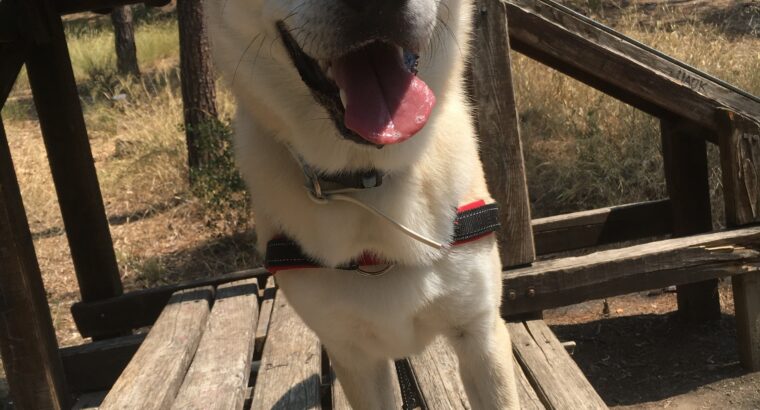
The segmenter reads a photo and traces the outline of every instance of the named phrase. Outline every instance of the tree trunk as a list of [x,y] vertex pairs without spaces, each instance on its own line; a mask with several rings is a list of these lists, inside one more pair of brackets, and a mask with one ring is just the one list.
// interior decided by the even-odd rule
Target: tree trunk
[[203,152],[203,139],[212,137],[211,133],[217,121],[216,93],[213,72],[209,52],[209,45],[206,33],[206,27],[203,15],[202,2],[198,0],[178,0],[177,9],[179,24],[181,85],[184,108],[184,119],[187,145],[188,149],[188,161],[192,176],[192,171],[201,167],[208,162],[208,155]]
[[114,29],[115,39],[115,46],[117,57],[117,68],[119,73],[123,75],[130,75],[139,76],[140,72],[137,59],[134,32],[132,10],[130,6],[115,7],[111,13],[111,18]]

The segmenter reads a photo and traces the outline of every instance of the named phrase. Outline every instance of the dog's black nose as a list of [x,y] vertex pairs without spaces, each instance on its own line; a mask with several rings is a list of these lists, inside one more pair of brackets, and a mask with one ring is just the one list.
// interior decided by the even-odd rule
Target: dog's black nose
[[409,0],[342,0],[346,5],[356,12],[365,13],[379,13],[384,14],[387,12],[392,12],[399,9],[406,4]]

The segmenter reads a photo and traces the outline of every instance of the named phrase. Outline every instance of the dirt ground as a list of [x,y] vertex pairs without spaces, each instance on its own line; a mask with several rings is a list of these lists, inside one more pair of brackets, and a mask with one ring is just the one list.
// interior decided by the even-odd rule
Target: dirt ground
[[573,356],[581,369],[608,405],[626,409],[760,409],[760,373],[746,373],[740,366],[737,352],[732,294],[729,280],[720,283],[722,318],[717,321],[694,325],[683,323],[677,315],[674,289],[629,295],[607,299],[609,313],[605,313],[604,301],[598,300],[545,312],[545,318],[561,341],[573,341],[577,343]]

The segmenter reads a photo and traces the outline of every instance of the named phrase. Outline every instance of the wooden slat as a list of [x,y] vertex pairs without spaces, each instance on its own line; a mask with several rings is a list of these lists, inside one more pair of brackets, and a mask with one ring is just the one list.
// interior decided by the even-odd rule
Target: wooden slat
[[17,43],[11,44],[0,44],[0,110],[4,106],[9,94],[10,93],[23,65],[23,49],[21,45]]
[[500,0],[477,0],[475,40],[479,47],[473,47],[472,66],[472,92],[476,105],[478,134],[480,138],[481,157],[485,169],[490,193],[502,209],[500,216],[501,227],[498,233],[503,267],[519,266],[533,263],[535,256],[526,175],[512,81],[509,39],[507,29],[506,8]]
[[321,373],[321,348],[316,336],[301,320],[287,301],[282,292],[278,292],[275,300],[271,323],[254,391],[251,410],[290,409],[312,409],[321,408],[320,395]]
[[[698,128],[681,126],[677,120],[661,120],[661,127],[664,164],[668,193],[671,200],[673,223],[673,234],[677,237],[712,231],[712,213],[710,199],[709,172],[706,142],[699,134],[693,135],[682,130]],[[698,322],[721,319],[720,300],[718,290],[718,279],[711,279],[707,281],[679,285],[677,291],[678,313],[682,319],[692,322]]]
[[256,330],[255,341],[255,357],[259,357],[262,353],[269,329],[276,291],[276,287],[274,277],[269,277],[266,282],[266,286],[263,293],[259,319]]
[[145,338],[146,334],[139,334],[88,343],[84,345],[62,348],[60,353],[68,386],[71,393],[76,393],[106,390],[111,388],[131,360]]
[[541,401],[524,372],[519,363],[515,363],[514,368],[515,368],[517,387],[520,400],[520,406],[521,410],[543,410],[547,408],[545,406]]
[[50,41],[31,44],[26,53],[26,67],[55,185],[74,264],[82,300],[87,301],[102,300],[122,294],[122,286],[83,115],[61,20],[55,11],[53,0],[33,0],[22,3],[31,17],[49,29]]
[[538,395],[548,409],[606,409],[607,407],[548,327],[542,320],[507,324],[512,338],[513,348],[518,361],[535,388]]
[[421,395],[428,409],[471,409],[458,370],[458,361],[456,355],[443,338],[439,337],[420,354],[409,358]]
[[[439,338],[421,354],[410,359],[416,379],[428,409],[439,409],[470,408],[468,400],[458,370],[458,359],[454,351],[443,339]],[[515,368],[517,385],[521,408],[525,410],[540,410],[544,408],[519,365],[515,364]]]
[[100,410],[125,409],[169,409],[181,385],[205,328],[213,295],[213,288],[208,287],[178,292],[173,296],[136,354],[111,390],[101,406]]
[[22,409],[63,409],[70,405],[52,321],[47,302],[46,295],[14,169],[3,124],[0,117],[0,352],[11,393],[16,406]]
[[165,286],[135,291],[107,300],[89,303],[83,302],[74,304],[71,310],[78,329],[82,335],[86,337],[99,333],[118,333],[152,325],[156,320],[173,293],[183,290],[206,286],[215,286],[251,278],[257,278],[269,276],[265,269],[255,269]]
[[514,49],[651,114],[660,117],[675,116],[690,120],[704,127],[717,130],[717,123],[714,115],[717,108],[724,107],[751,115],[760,116],[760,103],[735,92],[689,69],[673,63],[635,44],[620,34],[605,30],[562,10],[549,2],[541,0],[507,0],[510,23],[510,35]]
[[610,250],[583,256],[537,262],[531,267],[504,272],[504,293],[509,296],[503,305],[503,315],[514,315],[577,303],[587,300],[728,276],[743,272],[754,272],[760,269],[760,227],[755,227],[654,242],[621,249]]
[[179,410],[187,409],[210,410],[239,410],[243,408],[252,364],[256,325],[258,318],[258,286],[255,278],[242,282],[237,282],[224,285],[217,289],[214,305],[204,333],[192,363],[172,408]]
[[[739,226],[759,222],[760,216],[760,122],[729,112],[722,112],[719,118],[721,122],[720,141],[722,169],[727,221],[728,226]],[[760,279],[755,275],[741,275],[732,278],[740,358],[744,367],[753,371],[760,371]]]
[[537,219],[532,222],[537,254],[542,255],[599,246],[609,244],[670,234],[672,230],[672,223],[673,219],[670,200],[659,200],[598,209]]

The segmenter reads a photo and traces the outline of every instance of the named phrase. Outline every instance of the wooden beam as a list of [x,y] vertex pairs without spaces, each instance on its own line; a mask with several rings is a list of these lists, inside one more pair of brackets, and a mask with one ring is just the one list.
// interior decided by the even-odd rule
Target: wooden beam
[[[636,107],[658,117],[674,116],[686,119],[716,131],[718,127],[714,114],[718,108],[723,107],[751,116],[760,117],[760,102],[740,94],[687,67],[675,63],[637,44],[625,36],[603,28],[564,10],[551,2],[540,0],[507,0],[510,23],[510,35],[514,49]],[[707,134],[711,139],[715,134]]]
[[213,288],[207,287],[178,292],[173,297],[127,367],[123,372],[100,406],[100,410],[125,409],[162,410],[170,408],[183,381],[205,329],[214,294]]
[[243,408],[253,360],[255,333],[258,317],[258,285],[255,279],[249,279],[245,281],[227,284],[219,287],[216,293],[215,302],[204,333],[189,369],[183,380],[182,385],[172,405],[173,410],[230,410]]
[[[760,222],[760,138],[760,123],[729,111],[721,111],[718,117],[721,124],[720,137],[721,158],[727,222],[728,226],[740,226]],[[755,275],[739,275],[732,278],[737,327],[737,335],[742,365],[749,370],[756,371],[760,370],[760,279]]]
[[314,333],[299,318],[282,293],[278,292],[275,301],[271,324],[264,350],[254,392],[251,410],[288,409],[309,409],[320,408],[321,400],[320,395],[322,355],[319,341]]
[[73,394],[109,390],[126,367],[145,338],[146,334],[137,334],[94,342],[60,349],[60,353],[69,390]]
[[472,64],[472,92],[476,105],[478,133],[480,137],[482,158],[490,192],[501,207],[501,228],[498,234],[502,260],[504,268],[531,264],[535,257],[526,175],[512,81],[510,53],[506,8],[501,0],[478,0],[476,4],[475,33],[478,46],[473,48]]
[[[661,130],[665,173],[668,193],[671,200],[674,236],[680,237],[712,231],[712,213],[710,199],[709,172],[706,141],[702,138],[694,138],[682,131],[694,127],[681,127],[676,120],[661,120]],[[692,323],[721,319],[721,311],[718,287],[718,279],[711,279],[707,281],[679,285],[677,289],[678,312],[681,318]]]
[[0,44],[0,110],[3,108],[19,74],[24,62],[23,49],[20,44],[16,43],[10,44]]
[[504,315],[513,315],[573,304],[589,300],[728,276],[743,272],[757,272],[760,268],[760,226],[653,242],[630,247],[599,252],[588,255],[537,262],[531,267],[504,272],[504,287],[505,301],[502,307]]
[[543,320],[528,321],[508,324],[508,328],[513,341],[513,349],[520,365],[547,409],[607,409],[606,405],[596,392],[573,360],[567,353],[562,345]]
[[536,219],[532,222],[537,254],[542,255],[593,247],[621,242],[672,234],[672,223],[673,219],[670,200],[659,200],[618,206]]
[[88,302],[110,298],[122,294],[122,286],[95,168],[61,20],[55,12],[52,0],[35,0],[23,3],[34,20],[47,27],[50,36],[49,41],[31,44],[27,53],[26,65],[51,169],[61,209],[82,298]]
[[72,315],[82,336],[87,337],[94,334],[111,333],[122,333],[126,331],[152,325],[159,316],[173,293],[183,290],[206,286],[215,286],[252,278],[265,279],[271,275],[264,269],[255,269],[171,285],[135,291],[113,298],[98,302],[87,303],[83,302],[77,303],[72,306]]
[[70,405],[57,345],[56,336],[47,302],[46,295],[21,197],[3,124],[0,117],[0,352],[15,407],[22,410],[68,409]]

